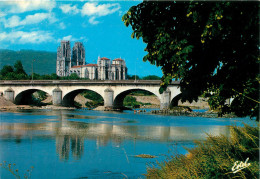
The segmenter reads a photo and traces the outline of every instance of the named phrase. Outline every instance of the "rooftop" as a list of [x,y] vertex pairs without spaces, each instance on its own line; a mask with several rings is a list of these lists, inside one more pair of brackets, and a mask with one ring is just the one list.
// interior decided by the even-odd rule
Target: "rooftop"
[[107,58],[105,58],[107,57],[103,57],[99,59],[104,60],[111,60]]
[[96,64],[88,64],[85,66],[99,66]]
[[125,61],[123,59],[119,58],[115,59],[112,61]]
[[93,66],[97,66],[97,64],[86,64],[88,65],[84,65],[74,66],[70,68],[75,68],[86,67]]

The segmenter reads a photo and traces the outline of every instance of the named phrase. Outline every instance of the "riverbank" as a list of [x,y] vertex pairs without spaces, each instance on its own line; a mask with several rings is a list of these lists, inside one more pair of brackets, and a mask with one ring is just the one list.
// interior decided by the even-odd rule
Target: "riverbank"
[[72,110],[77,108],[74,107],[68,107],[58,106],[50,105],[40,106],[24,105],[17,105],[11,102],[6,100],[4,97],[0,96],[0,111],[17,111],[22,110],[39,109],[49,109],[58,110],[63,109]]
[[216,178],[259,178],[259,127],[254,127],[244,124],[244,127],[231,126],[230,129],[231,137],[229,137],[222,135],[217,136],[209,135],[205,141],[202,142],[196,141],[196,147],[189,149],[187,155],[182,155],[174,153],[170,158],[170,160],[161,162],[157,167],[148,167],[146,177],[149,178],[195,178]]
[[211,110],[210,110],[203,112],[197,112],[193,111],[190,107],[184,106],[178,106],[176,107],[171,108],[173,109],[161,110],[152,110],[151,113],[153,114],[166,115],[183,116],[198,117],[215,118],[220,118],[218,117],[225,118],[236,118],[238,117],[234,114],[233,113],[220,115],[219,112]]
[[[11,102],[6,100],[4,97],[0,96],[0,111],[8,111],[13,112],[23,110],[39,110],[43,109],[60,110],[72,110],[77,109],[74,107],[55,106],[53,105],[36,106],[30,105],[15,105],[15,104]],[[210,113],[202,113],[194,112],[188,107],[175,107],[174,109],[170,110],[152,110],[151,113],[154,114],[163,114],[168,115],[183,116],[204,117],[218,117],[217,113],[212,112]],[[144,103],[147,103],[150,99],[151,105],[146,105],[142,106],[138,109],[134,110],[134,113],[146,112],[145,108],[146,109],[153,108],[159,108],[159,102],[156,96],[135,96],[138,100]],[[92,110],[101,111],[116,111],[129,110],[133,110],[133,109],[125,107],[120,109],[118,109],[108,108],[103,106],[99,106],[95,108]],[[77,95],[77,101],[85,103],[85,99],[81,96]],[[43,102],[47,102],[44,104],[48,104],[52,101],[48,98]],[[227,115],[223,117],[237,117],[232,115],[231,115]]]
[[41,109],[45,109],[60,110],[66,109],[67,110],[72,110],[76,109],[75,107],[71,107],[55,106],[51,105],[43,106],[38,106],[22,105],[16,105],[14,106],[0,106],[0,111],[11,111],[11,112],[22,110],[28,110],[37,109],[37,110]]
[[[218,117],[231,118],[238,117],[232,114],[226,114],[222,116],[219,116],[217,112],[211,111],[203,112],[195,112],[191,110],[192,106],[189,107],[185,106],[179,106],[169,110],[152,110],[151,113],[154,114],[172,115],[177,116],[183,116],[200,117],[216,118]],[[62,110],[73,110],[77,108],[75,107],[66,107],[62,106],[46,105],[51,103],[51,101],[50,97],[49,97],[43,101],[43,104],[47,104],[42,106],[24,105],[15,105],[15,104],[11,102],[6,100],[4,97],[0,96],[0,111],[8,111],[13,112],[23,110],[33,110],[31,109],[39,110],[43,109]],[[136,110],[130,108],[124,107],[120,109],[118,109],[108,108],[103,106],[99,106],[91,110],[102,111],[115,111],[130,110],[134,110],[134,113],[137,113],[149,111],[151,110],[145,110],[151,108],[155,109],[159,109],[160,107],[160,102],[157,98],[156,96],[134,96],[139,102],[146,103],[150,102],[150,105],[144,105],[139,107],[141,108],[134,109]],[[79,95],[75,98],[76,102],[83,104],[87,102],[85,101],[90,101],[80,95]],[[85,108],[85,105],[81,105],[84,106]]]

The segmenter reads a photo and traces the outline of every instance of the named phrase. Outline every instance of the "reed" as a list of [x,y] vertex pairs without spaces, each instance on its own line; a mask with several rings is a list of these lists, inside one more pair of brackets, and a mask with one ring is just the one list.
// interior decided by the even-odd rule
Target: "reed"
[[[222,136],[216,136],[208,135],[207,139],[203,142],[195,141],[196,147],[188,150],[188,154],[184,155],[178,154],[173,156],[169,159],[159,164],[159,166],[152,166],[147,169],[147,178],[208,178],[253,178],[257,179],[259,176],[259,127],[252,127],[245,124],[244,123],[244,127],[230,126],[231,133],[231,137]],[[247,163],[251,164],[247,167],[246,167],[235,173],[231,170],[237,160],[239,165],[240,161],[244,162],[248,158],[249,158]]]

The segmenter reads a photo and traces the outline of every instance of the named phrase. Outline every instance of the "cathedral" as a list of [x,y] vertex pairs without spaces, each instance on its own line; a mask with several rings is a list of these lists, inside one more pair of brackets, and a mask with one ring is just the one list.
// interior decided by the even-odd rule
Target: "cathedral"
[[97,64],[86,64],[85,59],[85,48],[81,42],[75,42],[75,43],[72,49],[72,54],[71,52],[70,41],[61,40],[61,45],[57,48],[57,53],[56,74],[62,77],[71,75],[72,73],[76,73],[80,78],[84,78],[92,80],[126,80],[127,68],[124,60],[120,58],[117,58],[111,61],[111,60],[105,57],[98,57]]

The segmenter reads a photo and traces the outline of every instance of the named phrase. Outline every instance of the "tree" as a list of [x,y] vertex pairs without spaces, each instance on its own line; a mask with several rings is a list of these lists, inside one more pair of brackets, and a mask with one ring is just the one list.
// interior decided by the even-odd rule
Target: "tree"
[[[259,30],[258,25],[259,17],[258,12],[259,6],[259,2],[206,2],[202,1],[198,2],[151,2],[145,1],[135,6],[131,7],[128,11],[122,18],[126,26],[131,25],[133,30],[132,38],[142,38],[147,45],[145,50],[149,53],[142,59],[162,68],[163,74],[160,91],[161,94],[166,88],[168,84],[173,80],[180,80],[180,84],[182,95],[181,97],[183,101],[190,101],[197,100],[200,95],[205,94],[209,99],[212,108],[221,108],[223,113],[233,111],[240,116],[244,116],[250,114],[256,116],[259,103],[258,98],[259,70],[258,53],[259,47],[258,43],[259,37]],[[225,101],[230,98],[234,98],[232,105],[225,105]]]
[[72,73],[68,78],[70,80],[79,80],[80,78],[76,73]]
[[[36,80],[42,80],[42,75],[35,73],[33,73],[33,79]],[[30,79],[32,79],[32,75],[31,74]]]
[[3,66],[3,67],[0,72],[0,73],[3,77],[7,75],[9,73],[14,72],[13,67],[9,65],[7,65]]
[[19,60],[17,60],[14,65],[14,69],[15,73],[20,74],[25,74],[26,76],[26,73],[23,68],[22,62]]
[[160,80],[161,78],[155,75],[149,75],[142,78],[144,80]]
[[137,75],[127,75],[126,79],[127,78],[129,80],[135,80],[135,79],[139,80],[141,78]]
[[49,79],[55,80],[59,79],[59,77],[56,73],[52,73],[50,76],[52,77]]

